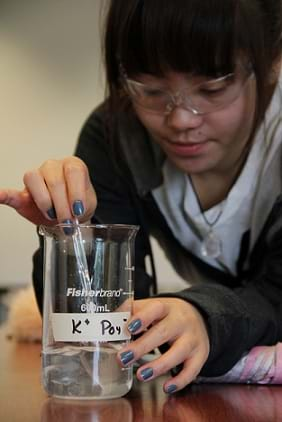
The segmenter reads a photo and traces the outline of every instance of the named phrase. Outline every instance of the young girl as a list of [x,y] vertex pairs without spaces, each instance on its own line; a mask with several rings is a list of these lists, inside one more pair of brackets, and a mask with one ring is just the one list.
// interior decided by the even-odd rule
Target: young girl
[[[278,0],[173,0],[112,0],[107,15],[105,37],[106,70],[109,92],[106,101],[90,115],[82,130],[74,157],[47,161],[39,168],[24,174],[24,191],[4,190],[0,191],[0,201],[15,208],[21,215],[36,224],[53,224],[70,221],[76,216],[82,222],[137,224],[140,228],[136,243],[135,303],[133,316],[128,326],[130,332],[140,335],[118,354],[122,365],[130,365],[155,348],[160,348],[163,353],[154,360],[141,365],[137,372],[138,380],[152,379],[173,369],[173,375],[164,382],[164,391],[170,393],[185,387],[199,375],[199,379],[264,382],[279,381],[278,368],[274,366],[282,336],[282,185],[281,164],[282,154],[281,89],[279,80],[282,40],[282,2]],[[151,255],[149,234],[157,239],[174,267],[187,281],[187,290],[156,296],[155,274],[146,273],[145,258]],[[42,245],[34,257],[34,284],[40,305],[42,292]],[[269,354],[265,365],[253,358],[259,350]],[[250,355],[253,360],[252,371],[243,371]],[[260,377],[254,375],[254,361],[260,370]]]

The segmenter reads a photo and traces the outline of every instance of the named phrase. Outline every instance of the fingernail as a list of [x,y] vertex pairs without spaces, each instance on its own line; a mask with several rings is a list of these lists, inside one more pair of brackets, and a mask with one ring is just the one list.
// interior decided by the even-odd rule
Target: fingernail
[[75,216],[80,216],[84,214],[84,207],[82,201],[78,200],[76,201],[74,201],[73,206],[73,212]]
[[74,229],[72,220],[68,219],[63,221],[63,224],[68,225],[70,226],[68,227],[63,227],[63,230],[66,235],[72,235],[74,233]]
[[177,386],[173,384],[169,385],[167,388],[166,386],[165,392],[169,394],[170,394],[176,391],[177,390]]
[[56,212],[54,207],[50,207],[52,208],[48,209],[47,214],[49,217],[49,218],[54,219],[58,218],[57,217]]
[[126,365],[127,364],[134,359],[134,355],[132,351],[129,351],[121,353],[120,358],[121,361],[123,365]]
[[140,319],[135,319],[137,320],[134,320],[129,324],[127,328],[128,328],[128,330],[132,333],[136,332],[141,326],[142,324]]
[[153,376],[153,369],[151,368],[145,368],[147,369],[143,369],[140,373],[141,376],[143,380],[146,380]]

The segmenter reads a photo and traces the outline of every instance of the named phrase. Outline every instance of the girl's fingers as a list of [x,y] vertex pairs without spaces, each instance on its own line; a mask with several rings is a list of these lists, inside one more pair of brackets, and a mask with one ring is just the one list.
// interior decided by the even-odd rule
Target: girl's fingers
[[168,306],[163,302],[156,299],[153,301],[149,299],[139,300],[135,301],[133,306],[134,310],[134,316],[129,320],[127,328],[133,334],[139,333],[145,330],[150,325],[157,321],[161,320],[168,314],[169,310]]
[[86,166],[83,161],[76,157],[68,157],[63,160],[48,160],[38,169],[32,170],[25,173],[24,177],[25,191],[19,191],[10,189],[0,190],[0,203],[11,206],[27,219],[37,224],[54,224],[55,220],[66,223],[72,220],[76,217],[83,221],[87,221],[94,213],[97,203],[96,195],[90,180],[89,174]]
[[[194,349],[193,345],[189,343],[188,339],[186,340],[182,337],[177,339],[168,351],[149,363],[139,368],[137,372],[137,376],[141,381],[147,380],[146,375],[148,373],[150,373],[150,378],[154,378],[161,375],[167,373],[171,369],[184,362],[190,356],[191,356]],[[143,377],[145,373],[145,378]]]
[[168,312],[168,307],[163,303],[156,299],[155,301],[138,300],[134,306],[135,310],[141,309],[134,314],[134,318],[129,323],[127,327],[130,333],[135,333],[143,331],[154,321],[161,320],[161,321],[152,327],[140,337],[130,344],[120,352],[118,356],[122,365],[125,366],[140,358],[147,353],[169,340],[170,335],[164,319]]
[[[146,307],[146,312],[144,312],[141,321],[141,317],[130,322],[128,326],[129,331],[132,331],[131,327],[135,327],[139,324],[141,324],[141,328],[134,331],[136,332],[141,331],[154,321],[158,321],[150,327],[149,331],[146,331],[139,337],[122,350],[119,356],[121,362],[124,366],[139,359],[144,355],[150,352],[161,345],[169,342],[176,341],[181,334],[184,328],[179,325],[175,325],[175,320],[173,319],[166,318],[169,310],[165,303],[156,300]],[[187,344],[184,349],[188,354]],[[162,360],[161,362],[166,362]]]
[[201,369],[206,358],[204,358],[202,353],[193,353],[192,357],[185,360],[183,364],[183,369],[175,377],[171,378],[164,383],[163,388],[166,393],[172,393],[185,387],[193,381],[198,375]]
[[86,206],[85,215],[84,215],[86,220],[92,217],[97,206],[97,198],[96,193],[91,182],[88,171],[87,170],[86,185]]
[[47,186],[51,199],[54,208],[55,208],[57,219],[60,222],[65,222],[73,219],[73,215],[70,206],[69,202],[68,193],[63,166],[61,161],[49,160],[41,167],[41,174],[43,175],[44,181]]
[[163,320],[158,323],[150,328],[149,330],[142,334],[142,336],[138,338],[132,343],[127,347],[132,351],[134,355],[134,359],[137,360],[141,358],[144,355],[150,352],[161,345],[170,341],[172,336],[172,332],[169,327],[166,320]]
[[48,213],[50,214],[53,208],[52,199],[46,185],[44,180],[39,170],[35,169],[27,172],[24,176],[24,183],[27,189],[36,205],[43,215],[49,219],[52,219]]
[[50,218],[46,218],[45,216],[38,207],[35,203],[31,195],[27,189],[20,191],[12,189],[7,189],[3,190],[0,190],[0,204],[8,205],[13,208],[22,216],[33,223],[37,225],[52,225]]
[[15,209],[16,210],[21,206],[22,202],[22,192],[18,190],[14,189],[1,189],[0,192],[0,204],[3,204],[11,207]]
[[[133,306],[134,308],[134,315],[127,325],[128,331],[133,334],[144,333],[122,350],[119,356],[122,363],[124,365],[129,363],[129,357],[131,357],[131,361],[140,359],[145,354],[150,352],[157,347],[165,343],[175,341],[180,336],[183,331],[183,327],[181,323],[179,323],[178,317],[173,316],[168,317],[169,313],[171,313],[171,309],[167,301],[163,300],[159,300],[155,298],[135,301]],[[126,354],[128,350],[132,352],[128,355]],[[178,300],[181,304],[184,302]]]
[[145,381],[159,376],[166,373],[173,368],[184,363],[183,369],[176,377],[166,382],[164,386],[166,392],[171,392],[181,389],[188,384],[197,376],[208,357],[209,351],[209,344],[205,329],[202,325],[202,316],[190,305],[177,298],[159,299],[151,299],[139,300],[134,303],[134,315],[132,319],[128,324],[128,328],[131,333],[144,333],[125,348],[119,355],[120,360],[123,366],[128,365],[139,359],[145,354],[166,343],[171,345],[168,351],[154,360],[140,367],[137,372],[138,379]]
[[64,177],[66,181],[69,205],[72,213],[75,217],[81,217],[85,215],[89,217],[92,215],[96,206],[96,196],[91,184],[88,171],[86,166],[81,160],[76,157],[71,157],[71,159],[66,158],[63,162],[63,167]]

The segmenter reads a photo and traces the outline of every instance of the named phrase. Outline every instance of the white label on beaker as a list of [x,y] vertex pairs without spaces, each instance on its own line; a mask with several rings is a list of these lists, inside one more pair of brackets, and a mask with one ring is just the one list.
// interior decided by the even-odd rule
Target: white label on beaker
[[130,339],[130,335],[126,328],[126,324],[130,317],[130,312],[115,312],[111,313],[52,313],[52,324],[54,339],[56,341],[72,342],[91,341],[118,341]]

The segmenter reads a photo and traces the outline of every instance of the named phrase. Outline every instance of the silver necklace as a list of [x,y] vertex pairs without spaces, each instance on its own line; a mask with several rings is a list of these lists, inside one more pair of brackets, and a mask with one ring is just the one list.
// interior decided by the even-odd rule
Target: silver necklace
[[208,231],[206,235],[202,237],[201,252],[202,256],[210,258],[218,258],[222,253],[222,242],[218,235],[214,232],[213,228],[220,218],[223,212],[223,205],[218,214],[212,222],[208,220],[203,209],[198,195],[190,175],[188,175],[189,180],[198,204],[199,210],[200,208],[201,215],[205,223],[208,227]]

